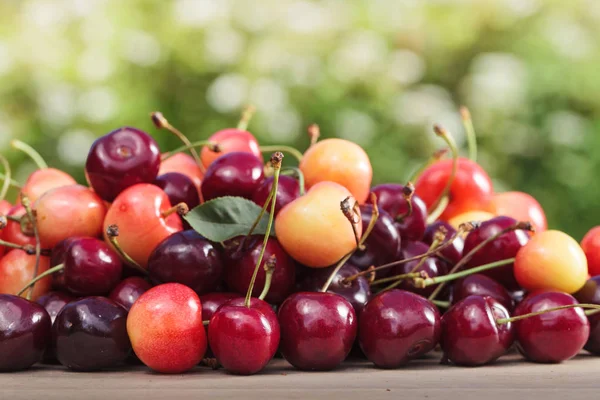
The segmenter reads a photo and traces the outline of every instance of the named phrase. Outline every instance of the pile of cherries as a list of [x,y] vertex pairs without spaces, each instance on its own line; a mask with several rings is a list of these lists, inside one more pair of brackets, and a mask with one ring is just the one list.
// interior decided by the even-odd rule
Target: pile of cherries
[[[184,146],[164,153],[148,133],[126,126],[98,138],[90,149],[85,167],[87,185],[81,185],[63,171],[48,167],[32,148],[16,140],[12,145],[28,153],[40,166],[21,186],[13,180],[4,156],[0,208],[0,371],[23,370],[37,363],[59,363],[72,370],[91,371],[140,362],[160,373],[182,373],[200,364],[238,374],[255,374],[278,355],[300,370],[330,370],[340,365],[350,354],[365,358],[380,368],[397,368],[441,346],[443,363],[471,366],[489,364],[515,347],[531,362],[557,363],[572,358],[583,349],[600,355],[600,226],[591,230],[580,244],[563,232],[547,229],[544,211],[534,198],[522,192],[494,193],[490,177],[473,158],[460,158],[451,135],[439,126],[434,131],[448,146],[432,156],[407,184],[372,184],[372,170],[368,155],[355,143],[335,138],[319,140],[317,126],[309,127],[310,145],[304,153],[284,146],[261,146],[246,128],[250,116],[247,112],[237,128],[220,130],[202,142],[191,143],[159,113],[151,114],[154,124],[179,136]],[[231,214],[240,220],[199,221],[192,218],[198,211],[220,215],[224,201],[241,208]],[[14,205],[4,199],[10,184],[19,189]],[[468,134],[473,134],[468,112],[462,112]],[[237,233],[215,241],[215,236],[233,228]],[[287,159],[290,155],[299,159],[297,167]],[[273,153],[266,163],[262,153]]]

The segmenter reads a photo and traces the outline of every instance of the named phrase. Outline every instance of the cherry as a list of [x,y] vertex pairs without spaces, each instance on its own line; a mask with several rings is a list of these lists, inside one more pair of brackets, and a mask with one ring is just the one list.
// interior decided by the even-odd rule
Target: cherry
[[350,352],[357,333],[357,321],[355,312],[351,304],[341,296],[332,293],[310,292],[302,292],[293,294],[285,300],[279,309],[278,315],[281,331],[281,341],[280,350],[286,360],[295,367],[302,370],[331,370],[343,362]]
[[496,300],[510,312],[514,309],[514,301],[504,286],[500,285],[498,282],[487,276],[482,274],[472,274],[462,279],[458,280],[453,284],[451,293],[452,305],[471,295],[484,296],[488,296]]
[[190,370],[200,362],[205,353],[207,344],[205,331],[202,320],[202,309],[199,297],[195,292],[186,286],[176,283],[167,283],[155,287],[142,294],[130,309],[127,321],[127,330],[135,353],[143,363],[155,371],[163,373],[180,373]]
[[[503,234],[484,246],[472,256],[465,266],[467,269],[501,260],[515,257],[517,253],[529,240],[529,236],[527,232],[522,230],[515,230]],[[466,237],[463,252],[464,256],[472,251],[478,245],[507,228],[518,222],[511,217],[499,216],[482,223],[480,227],[470,232]],[[482,273],[489,276],[510,290],[514,290],[519,288],[513,273],[514,264],[510,264],[503,267],[490,270]]]
[[[275,208],[275,214],[276,216],[283,207],[300,196],[300,186],[298,180],[292,177],[283,175],[279,177]],[[264,180],[256,189],[252,195],[252,199],[254,202],[262,207],[266,202],[272,189],[273,183],[273,177],[269,177]]]
[[450,225],[456,229],[462,224],[474,221],[482,222],[487,221],[496,217],[497,216],[487,211],[469,211],[457,215],[449,219],[448,222]]
[[[352,226],[340,208],[340,203],[352,195],[347,189],[335,182],[320,182],[312,187],[305,195],[298,198],[287,205],[280,211],[275,220],[275,230],[278,241],[289,255],[297,261],[309,267],[324,267],[332,265],[356,247],[356,238],[353,229],[353,225],[359,237],[362,233],[362,225],[359,217],[354,221]],[[354,204],[354,199],[350,197],[349,200],[350,204]]]
[[128,255],[144,269],[147,265],[149,256],[159,243],[167,237],[174,233],[182,230],[182,224],[179,216],[171,212],[172,206],[165,192],[156,186],[149,184],[138,184],[125,189],[114,201],[108,211],[104,220],[104,232],[107,239],[107,228],[112,225],[118,225],[119,229],[118,243],[123,250]]
[[[209,321],[217,310],[224,304],[233,299],[241,297],[238,293],[224,292],[214,292],[206,294],[200,296],[200,300],[202,305],[202,315],[204,321]],[[206,357],[215,357],[209,345],[206,352]],[[208,325],[204,326],[207,336],[208,334]]]
[[[264,301],[274,304],[280,304],[294,289],[296,265],[294,261],[289,257],[275,238],[270,237],[267,242],[261,264],[258,271],[252,295],[256,297],[261,293],[265,285],[266,274],[264,266],[271,257],[275,256],[275,267],[272,276],[270,289]],[[250,236],[241,251],[235,251],[228,255],[228,261],[226,264],[226,269],[225,278],[227,286],[230,290],[243,294],[247,293],[262,247],[262,236]]]
[[[50,267],[54,267],[59,265],[64,264],[65,254],[68,248],[71,244],[75,238],[69,238],[64,240],[63,240],[53,247],[51,251],[50,262]],[[52,284],[53,288],[60,290],[66,290],[65,280],[64,273],[64,269],[61,269],[52,274]]]
[[497,215],[503,215],[508,216],[520,221],[530,221],[534,227],[536,232],[544,232],[547,228],[547,223],[544,211],[538,201],[530,195],[522,192],[512,191],[513,192],[496,193],[492,199],[492,205]]
[[[420,197],[413,194],[409,201],[405,195],[406,187],[398,184],[381,184],[372,188],[372,192],[377,196],[379,209],[387,212],[394,219],[396,227],[402,238],[410,240],[421,240],[426,229],[427,209],[426,205]],[[410,200],[412,209],[408,207]]]
[[69,294],[62,292],[57,291],[53,291],[45,294],[37,298],[35,302],[43,306],[48,313],[52,323],[54,323],[56,317],[65,305],[75,300],[75,298]]
[[203,176],[203,173],[199,166],[191,155],[184,153],[177,153],[163,160],[160,165],[158,176],[173,172],[176,172],[185,175],[192,180],[197,190],[199,195],[201,195],[201,184]]
[[433,349],[436,345],[440,337],[440,316],[436,307],[429,301],[413,293],[397,289],[392,289],[381,293],[374,297],[364,308],[359,320],[359,331],[358,336],[360,345],[366,357],[378,367],[383,368],[396,368],[406,364],[411,360],[419,357]]
[[4,200],[0,200],[0,215],[6,215],[13,206],[11,203],[6,200],[2,199]]
[[41,360],[43,354],[50,341],[51,325],[51,320],[45,309],[40,305],[16,296],[5,294],[0,294],[0,371],[16,371],[26,369]]
[[513,324],[509,322],[498,325],[497,320],[509,317],[508,310],[493,298],[471,295],[454,304],[441,318],[441,346],[446,359],[456,365],[475,366],[491,363],[506,353],[514,341],[514,333]]
[[111,300],[122,307],[128,312],[140,296],[151,288],[151,284],[141,277],[134,276],[125,279],[118,284],[110,293],[109,298]]
[[262,165],[263,159],[262,154],[257,140],[251,133],[241,129],[232,128],[219,131],[210,136],[208,140],[218,144],[220,152],[214,152],[207,146],[203,147],[201,153],[201,157],[204,167],[208,169],[211,164],[222,155],[234,152],[244,152],[252,155],[258,159]]
[[[574,295],[578,302],[583,303],[600,304],[600,276],[594,276],[587,280],[586,284],[577,292]],[[600,354],[600,313],[592,313],[587,315],[590,323],[590,332],[589,337],[584,349],[596,355]]]
[[248,307],[244,303],[244,299],[234,299],[220,307],[211,318],[208,329],[210,346],[219,362],[228,372],[243,375],[250,375],[261,371],[273,357],[278,347],[280,339],[280,329],[276,314],[267,303],[256,298],[252,298]]
[[85,170],[87,180],[96,193],[106,201],[112,201],[126,188],[139,183],[152,183],[158,174],[160,163],[160,153],[157,142],[146,133],[138,129],[130,127],[121,127],[97,139],[91,146],[86,162]]
[[223,278],[224,268],[220,251],[209,241],[193,230],[189,230],[175,233],[162,240],[150,255],[148,263],[148,271],[150,279],[156,284],[174,282],[184,284],[200,295],[214,291]]
[[[13,294],[17,294],[34,277],[36,258],[34,255],[28,255],[24,250],[14,249],[5,254],[0,260],[0,293]],[[35,284],[31,298],[33,300],[48,292],[52,284],[50,276],[40,280]],[[42,256],[39,263],[38,270],[38,275],[43,273],[49,269],[50,258]]]
[[183,174],[175,172],[171,172],[159,176],[155,179],[154,184],[161,188],[167,195],[172,205],[184,203],[191,209],[201,204],[198,191],[192,180],[187,176]]
[[251,199],[254,192],[262,182],[264,178],[263,165],[262,160],[249,153],[239,152],[234,152],[223,155],[210,164],[205,173],[201,188],[203,197],[205,201],[224,196],[238,196]]
[[[444,247],[439,254],[445,260],[453,264],[458,263],[462,257],[464,245],[464,240],[462,236],[457,236],[448,247]],[[443,221],[437,221],[427,226],[422,240],[425,244],[430,245],[433,243],[435,233],[442,227],[446,230],[446,240],[454,236],[457,232],[455,228],[447,222]]]
[[[22,226],[20,222],[11,219],[7,219],[6,227],[0,231],[0,238],[5,241],[19,245],[35,245],[35,238],[32,230],[28,223],[25,216],[24,222],[26,226]],[[7,217],[19,218],[19,219],[26,215],[26,209],[21,205],[14,206],[6,213]],[[27,228],[25,233],[22,228]],[[5,247],[0,246],[1,250]]]
[[31,173],[20,190],[21,195],[25,195],[33,203],[45,193],[53,189],[65,186],[69,186],[77,184],[74,178],[62,171],[54,168],[41,168]]
[[105,297],[87,297],[80,300],[69,303],[59,312],[53,325],[53,343],[58,361],[69,369],[77,371],[94,371],[116,366],[125,361],[131,350],[131,346],[126,327],[127,312],[120,306]]
[[[448,265],[440,258],[431,256],[424,259],[410,261],[394,267],[392,275],[399,275],[414,272],[424,272],[427,276],[431,278],[448,274]],[[430,247],[422,242],[409,241],[411,242],[404,242],[401,253],[401,258],[404,259],[412,258],[427,253]],[[424,288],[418,288],[414,286],[411,280],[406,280],[401,283],[400,287],[405,290],[419,294],[427,298],[435,289],[437,285],[431,285]]]
[[581,242],[581,246],[586,256],[588,267],[588,271],[591,276],[600,275],[600,226],[596,226],[588,231],[584,237]]

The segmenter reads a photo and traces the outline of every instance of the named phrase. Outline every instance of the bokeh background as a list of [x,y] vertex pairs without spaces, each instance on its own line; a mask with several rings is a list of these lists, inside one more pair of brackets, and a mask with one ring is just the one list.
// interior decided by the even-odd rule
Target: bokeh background
[[261,0],[0,0],[0,152],[8,156],[18,180],[23,181],[34,167],[25,156],[9,147],[10,138],[18,138],[34,145],[52,166],[64,169],[83,182],[83,163],[92,140],[122,125],[133,125],[154,134],[164,151],[179,145],[166,131],[157,131],[150,122],[149,111],[159,110],[192,139],[206,138],[216,130],[236,125],[242,107],[252,103],[258,110],[249,128],[264,144],[291,144],[303,150],[307,145],[306,126],[318,122],[323,136],[336,136],[356,141],[368,151],[374,168],[375,182],[402,182],[435,150],[444,145],[430,130],[434,121],[445,125],[464,148],[466,144],[457,108],[463,104],[470,108],[479,140],[479,161],[494,179],[496,191],[519,190],[533,194],[545,208],[551,227],[564,229],[578,239],[600,219],[600,0],[411,0]]

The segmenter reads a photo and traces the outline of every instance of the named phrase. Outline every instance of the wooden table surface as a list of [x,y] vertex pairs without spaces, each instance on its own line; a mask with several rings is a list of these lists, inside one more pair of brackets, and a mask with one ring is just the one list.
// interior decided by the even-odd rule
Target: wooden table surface
[[0,400],[102,399],[106,400],[129,399],[184,399],[207,400],[230,399],[341,399],[345,400],[398,399],[428,399],[461,400],[474,399],[483,400],[501,398],[505,400],[525,399],[596,399],[600,388],[600,358],[583,354],[572,360],[558,365],[543,365],[524,362],[518,355],[509,355],[487,367],[469,368],[439,365],[439,354],[434,353],[426,359],[415,361],[405,368],[390,370],[375,369],[368,363],[360,361],[349,361],[337,370],[329,372],[299,372],[282,360],[275,360],[260,374],[252,376],[232,376],[221,370],[214,371],[207,368],[199,368],[184,375],[161,375],[152,373],[142,367],[130,367],[118,370],[92,373],[69,372],[58,366],[37,366],[30,370],[16,373],[0,374]]

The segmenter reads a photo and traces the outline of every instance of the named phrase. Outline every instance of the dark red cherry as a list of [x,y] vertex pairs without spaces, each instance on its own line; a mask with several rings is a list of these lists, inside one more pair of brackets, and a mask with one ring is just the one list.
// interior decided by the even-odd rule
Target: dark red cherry
[[92,144],[86,162],[85,170],[87,179],[90,185],[99,196],[105,200],[110,202],[115,199],[117,195],[125,189],[135,184],[142,183],[153,183],[158,173],[160,165],[160,153],[157,142],[146,133],[138,129],[130,127],[122,127],[99,138]]
[[[224,304],[233,299],[241,297],[238,293],[222,292],[214,292],[199,296],[202,308],[202,317],[204,321],[209,321],[217,310]],[[208,345],[207,351],[205,357],[214,357],[212,351]],[[208,325],[204,325],[204,327],[208,336]]]
[[[275,211],[275,215],[286,205],[300,196],[300,188],[299,183],[294,177],[281,175],[278,180],[278,188],[276,196]],[[265,203],[271,191],[274,178],[272,177],[267,178],[257,187],[252,196],[252,200],[257,204],[262,207]]]
[[[465,269],[482,265],[509,258],[515,257],[519,249],[529,241],[529,235],[526,231],[516,230],[502,235],[490,243],[487,244],[472,257],[470,261],[466,264]],[[463,252],[463,256],[467,254],[478,245],[485,240],[495,235],[504,229],[514,225],[517,221],[511,217],[499,216],[483,222],[479,228],[472,231],[466,236]],[[492,269],[482,273],[489,276],[504,286],[509,290],[514,290],[519,288],[513,272],[514,265],[510,264],[503,267]]]
[[[296,263],[283,249],[279,243],[275,238],[270,237],[267,242],[261,266],[258,271],[253,291],[253,296],[258,297],[264,288],[266,274],[264,269],[264,265],[273,255],[276,259],[275,268],[272,277],[271,285],[265,301],[274,304],[279,304],[294,290],[295,279]],[[244,296],[248,289],[262,247],[263,237],[254,235],[249,238],[241,251],[236,251],[229,254],[226,264],[225,280],[229,289],[239,293]]]
[[[365,250],[356,251],[350,259],[351,263],[363,270],[372,266],[376,266],[388,263],[399,259],[401,255],[401,239],[392,217],[385,210],[379,210],[379,216],[369,236],[365,242]],[[362,231],[365,232],[372,218],[373,207],[370,204],[360,205],[362,224]]]
[[[410,261],[396,266],[392,268],[393,272],[392,275],[397,275],[415,272],[422,272],[426,273],[428,277],[432,278],[438,276],[444,275],[448,273],[448,266],[446,262],[437,257],[432,256],[426,258],[424,262],[419,266],[421,260]],[[429,246],[422,242],[405,241],[402,247],[401,259],[405,259],[415,257],[423,254],[429,251]],[[437,285],[432,285],[425,288],[416,288],[413,284],[411,280],[406,280],[401,284],[401,288],[421,295],[425,297],[429,296],[433,291]]]
[[[456,264],[462,257],[464,245],[464,240],[461,236],[457,236],[448,247],[446,247],[439,253],[442,257],[453,264]],[[447,222],[438,220],[427,226],[422,241],[430,246],[433,242],[435,234],[441,226],[447,230],[445,240],[448,240],[456,234],[456,229]]]
[[[39,297],[36,302],[45,308],[49,315],[52,323],[54,323],[56,317],[65,305],[76,299],[67,293],[55,291],[53,292],[49,292]],[[57,362],[54,349],[53,348],[52,343],[49,343],[43,356],[43,362],[53,364]]]
[[371,191],[377,196],[378,202],[378,206],[389,214],[395,220],[395,224],[399,232],[403,239],[412,240],[421,240],[426,229],[427,207],[420,197],[415,194],[412,197],[412,211],[410,215],[406,215],[409,209],[407,201],[403,194],[405,186],[397,184],[382,184],[373,187]]
[[101,295],[107,294],[120,282],[122,271],[122,261],[109,245],[98,239],[90,237],[82,237],[73,240],[64,255],[64,276],[66,288],[73,294],[82,296]]
[[343,297],[333,293],[313,292],[301,292],[293,294],[285,300],[279,308],[278,315],[281,332],[281,339],[280,350],[286,360],[295,367],[302,370],[331,370],[343,362],[349,354],[355,339],[357,331],[357,319],[352,305]]
[[174,205],[181,203],[185,203],[190,210],[199,205],[200,201],[198,190],[193,181],[187,176],[183,174],[175,172],[170,172],[159,176],[154,180],[154,184],[162,189],[167,195],[171,204]]
[[[530,361],[545,363],[558,363],[569,359],[577,355],[587,342],[590,332],[590,324],[582,308],[571,308],[554,311],[520,320],[514,322],[519,351]],[[560,292],[545,292],[533,296],[529,296],[516,307],[514,315],[517,316],[566,305],[578,304],[577,300],[571,295]]]
[[188,230],[172,234],[162,241],[151,254],[148,263],[148,270],[150,278],[155,284],[175,282],[180,283],[189,287],[199,294],[208,293],[214,291],[223,278],[224,268],[220,252],[212,243],[193,230]]
[[41,360],[43,354],[50,342],[51,334],[51,319],[44,307],[20,297],[6,294],[0,294],[0,371],[16,371],[26,369]]
[[130,277],[123,280],[112,290],[108,298],[121,306],[128,312],[131,308],[131,307],[140,296],[152,287],[150,283],[141,277],[133,276],[135,277]]
[[127,311],[116,303],[104,297],[87,297],[80,300],[67,304],[58,315],[53,326],[53,340],[57,358],[61,364],[72,370],[81,371],[94,371],[115,366],[125,361],[131,351],[131,347],[126,327]]
[[511,313],[514,307],[514,302],[512,298],[505,288],[497,282],[485,275],[479,274],[473,274],[455,282],[452,286],[452,295],[451,293],[452,305],[471,295],[486,296],[492,297],[505,307]]
[[393,289],[381,293],[376,296],[366,305],[359,319],[359,342],[365,356],[379,368],[396,368],[406,364],[411,360],[419,357],[433,349],[439,341],[440,335],[440,316],[438,310],[430,301],[416,294],[398,289]]
[[205,173],[204,179],[201,186],[202,195],[205,201],[224,196],[240,196],[248,199],[252,199],[253,194],[262,182],[264,178],[263,165],[261,161],[253,154],[242,152],[232,152],[222,156],[210,164]]
[[[52,249],[51,254],[50,263],[50,267],[56,266],[60,264],[64,264],[65,254],[68,248],[74,240],[74,238],[69,238],[61,241]],[[60,290],[66,290],[65,282],[64,269],[62,269],[52,274],[52,285],[55,289]]]
[[[579,303],[585,303],[600,304],[600,275],[598,276],[591,277],[581,289],[573,295]],[[588,340],[584,348],[586,350],[593,354],[598,355],[600,354],[600,313],[593,313],[587,316],[590,323],[590,332]]]

